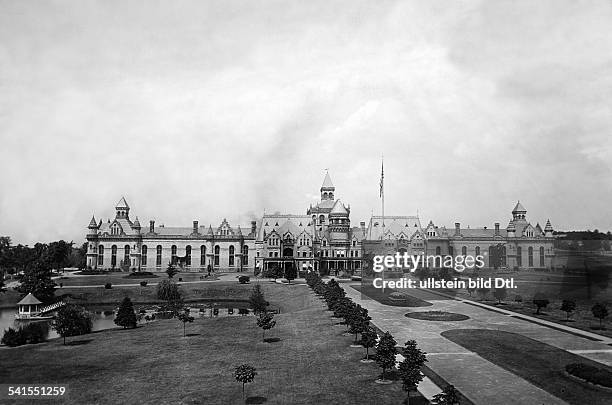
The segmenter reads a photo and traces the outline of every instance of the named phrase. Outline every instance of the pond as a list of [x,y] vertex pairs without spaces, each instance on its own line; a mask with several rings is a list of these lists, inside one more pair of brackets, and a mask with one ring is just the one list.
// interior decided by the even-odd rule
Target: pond
[[[247,303],[230,302],[232,303],[199,303],[187,304],[186,307],[190,309],[190,315],[196,318],[205,318],[252,315],[251,311],[247,308]],[[96,331],[115,328],[118,326],[114,323],[116,308],[108,306],[96,306],[87,308],[92,315],[93,326],[91,331]],[[17,308],[5,308],[0,310],[0,339],[9,327],[16,328],[31,322],[38,322],[45,323],[50,326],[52,320],[26,321],[19,321],[14,318],[17,313]],[[136,305],[136,310],[143,310],[145,315],[151,316],[157,312],[155,304],[141,307]],[[49,327],[48,339],[60,337],[55,330]],[[163,316],[158,317],[163,319]]]

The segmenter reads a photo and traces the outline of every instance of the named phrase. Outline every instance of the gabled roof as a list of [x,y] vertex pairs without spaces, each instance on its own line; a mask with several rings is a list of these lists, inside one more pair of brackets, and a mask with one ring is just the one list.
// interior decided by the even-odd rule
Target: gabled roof
[[334,188],[334,186],[332,182],[328,171],[326,174],[322,185],[321,188]]
[[[422,230],[419,218],[416,216],[385,216],[384,221],[385,225],[384,230],[384,235],[388,235],[390,233],[395,236],[399,237],[399,233],[403,232],[407,235],[411,235],[416,230]],[[383,234],[382,220],[382,216],[371,216],[370,223],[367,232],[366,239],[371,240],[375,240],[380,239]]]
[[126,201],[124,197],[122,197],[120,201],[117,203],[116,208],[123,208],[128,209],[130,208]]
[[332,208],[330,212],[330,214],[336,214],[347,215],[349,214],[346,208],[343,203],[339,200],[337,200]]
[[19,305],[35,305],[42,304],[42,302],[37,299],[32,293],[28,293],[18,304]]
[[312,234],[312,226],[311,217],[307,215],[268,214],[267,214],[262,218],[261,225],[258,230],[258,235],[257,240],[262,241],[266,238],[264,237],[274,231],[280,235],[284,235],[287,231],[294,235],[299,235],[303,233],[310,235]]
[[526,212],[526,210],[519,201],[518,201],[515,207],[512,212],[514,213],[517,212]]
[[137,216],[133,224],[132,225],[133,228],[141,228],[141,226],[139,222],[139,221]]

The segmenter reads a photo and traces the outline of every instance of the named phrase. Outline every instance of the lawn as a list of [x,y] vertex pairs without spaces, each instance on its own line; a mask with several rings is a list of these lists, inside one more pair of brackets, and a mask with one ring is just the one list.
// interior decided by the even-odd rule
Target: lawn
[[602,368],[606,366],[577,355],[518,334],[493,330],[479,329],[456,329],[440,333],[444,337],[476,353],[483,358],[517,375],[553,395],[571,404],[612,404],[612,392],[595,388],[589,385],[575,380],[565,375],[564,370],[566,365],[572,363],[584,363]]
[[276,316],[277,326],[265,335],[280,339],[277,343],[264,343],[253,317],[202,318],[187,326],[188,337],[183,339],[183,325],[175,319],[157,321],[134,330],[111,330],[68,339],[84,343],[72,346],[62,346],[60,339],[35,346],[0,349],[0,380],[4,383],[41,383],[70,384],[68,403],[140,403],[241,404],[241,385],[232,378],[234,366],[247,362],[256,367],[258,373],[255,382],[247,385],[247,396],[267,398],[266,404],[336,403],[341,404],[399,404],[405,397],[399,381],[387,386],[374,383],[380,371],[374,364],[359,363],[363,350],[349,347],[353,337],[340,336],[345,327],[332,325],[334,321],[319,300],[304,286],[286,286],[264,282],[264,292],[268,300],[282,308],[283,313]]
[[[365,282],[360,285],[355,285],[351,286],[362,294],[363,299],[373,299],[385,305],[404,307],[420,307],[431,306],[432,304],[424,300],[427,299],[445,299],[430,292],[411,289],[400,289],[402,290],[386,288],[385,290],[379,289],[366,282]],[[403,295],[404,299],[399,299],[395,298],[390,294],[400,292]]]

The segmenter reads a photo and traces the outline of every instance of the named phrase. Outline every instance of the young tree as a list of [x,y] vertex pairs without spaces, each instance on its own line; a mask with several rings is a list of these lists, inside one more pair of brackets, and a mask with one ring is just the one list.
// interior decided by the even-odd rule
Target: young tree
[[86,334],[91,332],[92,326],[92,322],[91,315],[82,307],[70,304],[59,309],[53,324],[53,327],[61,337],[63,337],[64,346],[66,337],[75,336]]
[[276,321],[272,318],[274,318],[272,313],[262,312],[257,319],[257,326],[261,328],[262,328],[262,341],[266,341],[264,339],[265,335],[265,331],[270,329],[274,327],[276,325]]
[[26,268],[23,275],[19,276],[20,285],[16,290],[24,295],[31,293],[45,303],[53,301],[54,297],[54,291],[56,286],[55,282],[51,280],[51,270],[40,261],[35,261]]
[[566,320],[569,320],[569,318],[571,314],[576,308],[576,302],[572,300],[563,300],[560,309],[565,312],[566,312]]
[[376,348],[376,362],[379,367],[382,368],[382,376],[381,380],[385,381],[386,374],[386,370],[390,369],[395,366],[396,362],[396,356],[397,352],[396,345],[397,343],[389,332],[387,330],[380,339]]
[[349,326],[349,333],[355,334],[354,344],[357,345],[358,343],[358,335],[364,331],[369,327],[369,322],[371,319],[368,314],[368,310],[358,305],[350,312],[346,321]]
[[178,271],[176,267],[172,262],[169,262],[166,272],[168,276],[168,278],[172,279],[178,272]]
[[238,382],[242,383],[242,397],[244,401],[245,388],[245,384],[252,382],[257,374],[255,367],[247,364],[243,364],[235,368],[234,377]]
[[398,369],[398,373],[402,381],[402,389],[408,393],[408,400],[409,402],[410,392],[416,390],[418,384],[422,381],[423,377],[420,371],[422,367],[427,360],[426,353],[417,348],[417,344],[415,340],[410,340],[406,342],[402,352],[404,359],[399,365]]
[[481,299],[481,300],[485,300],[487,295],[489,292],[490,291],[489,288],[482,287],[484,288],[479,288],[477,289],[477,293],[480,295]]
[[549,300],[543,295],[544,294],[539,292],[534,295],[533,302],[536,306],[537,307],[536,314],[540,314],[540,310],[543,308],[546,308],[549,303]]
[[470,297],[472,296],[472,295],[475,291],[476,290],[475,287],[470,287],[468,282],[467,291]]
[[285,277],[290,285],[291,280],[293,280],[295,279],[297,275],[297,271],[294,265],[292,263],[285,271]]
[[448,385],[443,389],[442,393],[437,394],[433,397],[432,404],[435,405],[459,405],[459,393],[453,385]]
[[369,348],[376,346],[378,336],[376,331],[373,327],[369,327],[361,333],[361,337],[360,344],[366,349],[366,353],[365,360],[369,362]]
[[607,308],[604,304],[600,303],[596,303],[592,308],[592,312],[594,316],[600,320],[600,329],[604,328],[603,327],[603,319],[608,316],[608,310]]
[[125,297],[121,303],[114,321],[115,325],[122,326],[124,329],[129,328],[136,328],[137,323],[137,319],[135,311],[132,303],[129,297]]
[[497,299],[499,304],[507,297],[507,292],[506,288],[496,288],[493,294],[496,299]]
[[190,323],[194,321],[194,317],[190,316],[188,311],[186,310],[184,310],[184,311],[178,314],[178,319],[183,323],[184,331],[184,338],[186,335],[186,323]]
[[265,299],[264,295],[259,284],[256,284],[253,288],[252,292],[249,299],[250,304],[253,310],[256,315],[263,313],[267,311],[267,307],[269,304]]

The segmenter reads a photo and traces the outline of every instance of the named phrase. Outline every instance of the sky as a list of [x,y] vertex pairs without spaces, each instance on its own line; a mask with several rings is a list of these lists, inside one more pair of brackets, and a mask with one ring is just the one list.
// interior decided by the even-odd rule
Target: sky
[[549,218],[555,229],[612,229],[612,147],[609,141],[612,124],[612,3],[608,1],[248,1],[89,1],[0,1],[0,233],[23,245],[62,239],[83,243],[91,216],[104,220],[114,217],[114,206],[123,195],[144,227],[152,219],[167,226],[190,226],[193,220],[216,226],[224,219],[245,225],[265,212],[302,213],[316,201],[327,168],[336,187],[336,196],[350,206],[353,225],[381,212],[379,193],[381,158],[384,154],[386,215],[420,215],[422,224],[481,227],[500,222],[504,228],[518,199],[527,208],[527,220],[543,225]]

